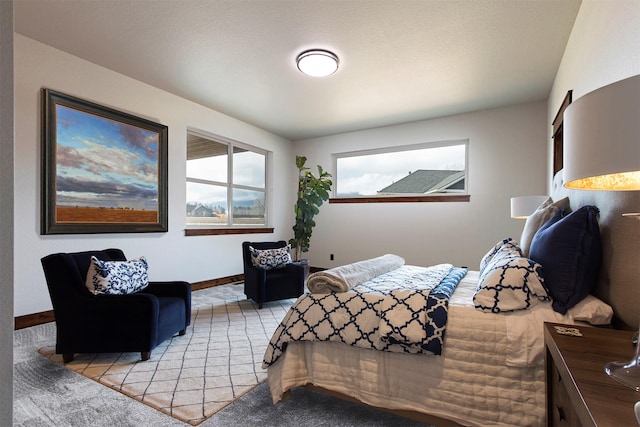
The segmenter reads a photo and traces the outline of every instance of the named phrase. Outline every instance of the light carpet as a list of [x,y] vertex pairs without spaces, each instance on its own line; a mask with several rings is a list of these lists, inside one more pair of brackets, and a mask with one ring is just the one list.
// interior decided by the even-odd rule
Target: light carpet
[[140,361],[140,353],[77,354],[73,361],[65,365],[61,355],[56,355],[54,347],[47,347],[37,350],[43,355],[71,370],[116,390],[186,423],[197,425],[255,387],[267,378],[266,371],[261,368],[263,354],[272,335],[294,300],[285,300],[263,304],[262,310],[244,296],[242,286],[234,285],[220,286],[216,293],[194,292],[192,302],[192,323],[184,336],[177,336],[156,347],[148,361]]

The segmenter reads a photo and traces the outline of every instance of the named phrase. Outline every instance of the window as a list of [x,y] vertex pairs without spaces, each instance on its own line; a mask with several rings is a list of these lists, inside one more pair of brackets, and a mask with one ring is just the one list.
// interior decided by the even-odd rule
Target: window
[[234,226],[251,227],[267,226],[267,194],[266,190],[267,162],[267,152],[219,137],[213,137],[194,131],[187,132],[186,197],[186,225],[203,226],[230,227]]
[[414,197],[417,202],[421,196],[458,196],[467,194],[467,156],[468,140],[460,140],[389,148],[337,154],[334,155],[336,185],[334,190],[335,202],[342,198],[381,198]]

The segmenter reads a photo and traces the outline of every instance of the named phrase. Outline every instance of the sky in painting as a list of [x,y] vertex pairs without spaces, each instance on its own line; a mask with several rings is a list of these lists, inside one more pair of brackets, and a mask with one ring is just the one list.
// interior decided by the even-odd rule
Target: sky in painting
[[80,111],[57,104],[56,109],[57,144],[56,149],[56,184],[57,206],[110,207],[151,210],[158,210],[158,160],[159,134],[131,125]]

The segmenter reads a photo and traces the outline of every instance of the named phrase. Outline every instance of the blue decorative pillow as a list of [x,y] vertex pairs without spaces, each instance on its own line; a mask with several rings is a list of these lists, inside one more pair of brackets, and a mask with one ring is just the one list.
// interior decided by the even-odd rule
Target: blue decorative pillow
[[517,256],[522,256],[521,251],[516,242],[515,243],[511,237],[504,239],[500,241],[484,255],[480,262],[480,266],[479,270],[481,274],[483,271],[494,258],[498,253],[502,251],[502,255],[504,255],[508,252],[517,251]]
[[148,274],[148,264],[145,257],[127,261],[103,261],[92,256],[86,279],[85,284],[89,291],[95,295],[102,294],[123,295],[137,292],[147,287],[149,283]]
[[558,212],[540,228],[533,238],[530,251],[530,258],[542,265],[545,284],[553,300],[553,309],[562,314],[586,297],[593,289],[597,281],[602,258],[602,250],[598,218],[599,210],[593,206],[584,206],[566,216],[564,209]]
[[291,249],[290,245],[284,246],[286,247],[271,249],[256,249],[249,245],[249,248],[251,255],[252,264],[256,267],[268,270],[285,267],[288,264],[292,262],[290,253]]
[[549,301],[550,299],[547,294],[541,274],[542,266],[532,260],[518,256],[504,256],[493,260],[479,276],[479,282],[473,298],[475,308],[492,313],[508,312],[530,308],[539,301]]

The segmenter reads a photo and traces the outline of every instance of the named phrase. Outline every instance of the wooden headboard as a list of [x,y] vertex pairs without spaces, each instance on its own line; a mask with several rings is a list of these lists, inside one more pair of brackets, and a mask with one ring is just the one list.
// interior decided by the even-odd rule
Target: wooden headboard
[[552,195],[554,202],[568,196],[572,211],[584,205],[594,205],[601,211],[599,220],[603,253],[603,260],[597,286],[593,294],[612,306],[614,310],[614,327],[637,330],[640,324],[640,220],[622,217],[622,213],[640,212],[640,191],[596,191],[572,190],[564,187],[562,177],[564,171],[560,170],[554,177]]

